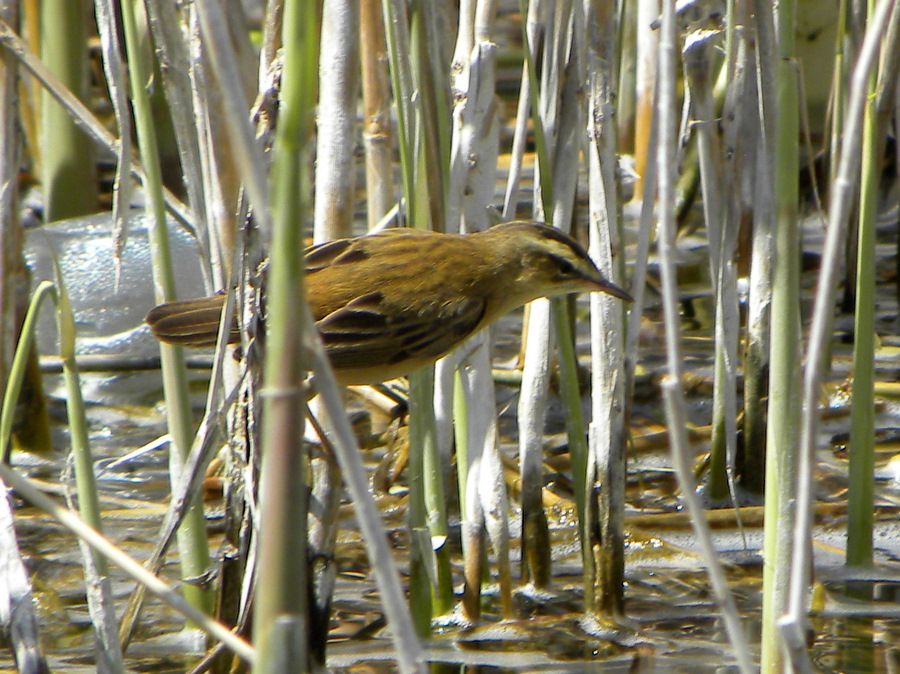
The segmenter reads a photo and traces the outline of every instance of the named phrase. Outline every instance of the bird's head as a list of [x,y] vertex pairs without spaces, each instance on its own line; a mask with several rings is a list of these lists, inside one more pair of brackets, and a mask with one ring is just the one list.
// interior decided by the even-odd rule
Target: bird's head
[[511,262],[518,267],[517,286],[528,289],[530,295],[529,300],[544,296],[549,297],[578,292],[603,292],[626,301],[632,301],[630,294],[610,281],[595,265],[583,247],[558,229],[532,221],[515,221],[491,228],[485,234],[496,238],[498,255],[508,255]]

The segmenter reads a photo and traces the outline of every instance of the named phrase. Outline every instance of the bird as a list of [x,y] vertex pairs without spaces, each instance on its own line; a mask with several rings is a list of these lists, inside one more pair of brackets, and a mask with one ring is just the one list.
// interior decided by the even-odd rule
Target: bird
[[[516,308],[538,298],[598,291],[630,303],[631,294],[610,281],[597,267],[582,246],[559,229],[534,221],[518,220],[468,234],[437,233],[420,229],[398,228],[362,236],[338,239],[312,246],[305,251],[305,278],[308,302],[338,382],[344,385],[373,384],[399,377],[438,360],[471,335]],[[215,344],[225,295],[221,293],[209,297],[164,303],[152,309],[145,318],[153,335],[163,342],[187,346],[210,346]],[[236,323],[229,334],[229,343],[241,341]]]

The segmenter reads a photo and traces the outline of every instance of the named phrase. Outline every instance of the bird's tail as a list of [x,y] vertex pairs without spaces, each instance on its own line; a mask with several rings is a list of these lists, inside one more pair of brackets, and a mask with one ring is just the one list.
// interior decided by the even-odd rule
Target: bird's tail
[[[159,340],[167,343],[193,347],[210,346],[215,344],[218,333],[221,313],[226,297],[223,292],[209,297],[165,303],[152,308],[145,317],[145,321],[150,327],[152,334]],[[234,325],[228,338],[230,342],[238,341],[240,335]]]

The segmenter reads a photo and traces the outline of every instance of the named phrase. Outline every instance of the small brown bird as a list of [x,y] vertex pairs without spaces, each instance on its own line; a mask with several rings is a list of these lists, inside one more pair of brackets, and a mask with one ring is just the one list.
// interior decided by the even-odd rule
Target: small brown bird
[[[440,358],[469,336],[506,313],[534,299],[578,292],[601,291],[630,302],[630,294],[607,280],[579,244],[555,228],[529,221],[515,221],[472,234],[442,234],[412,229],[395,229],[369,236],[335,240],[308,248],[305,257],[308,301],[337,378],[344,385],[374,383],[401,376]],[[162,304],[151,310],[145,319],[154,335],[162,341],[189,346],[214,345],[225,296],[221,294],[210,297]],[[239,341],[239,334],[234,326],[229,342]]]

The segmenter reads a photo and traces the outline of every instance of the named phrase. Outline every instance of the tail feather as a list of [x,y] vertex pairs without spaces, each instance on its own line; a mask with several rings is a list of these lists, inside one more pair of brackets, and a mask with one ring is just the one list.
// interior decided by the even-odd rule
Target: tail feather
[[[209,297],[165,303],[155,307],[145,316],[145,321],[150,327],[152,334],[161,341],[173,344],[196,347],[214,345],[218,334],[221,312],[225,302],[225,294],[218,294]],[[229,341],[236,341],[239,337],[236,327],[232,327]]]

